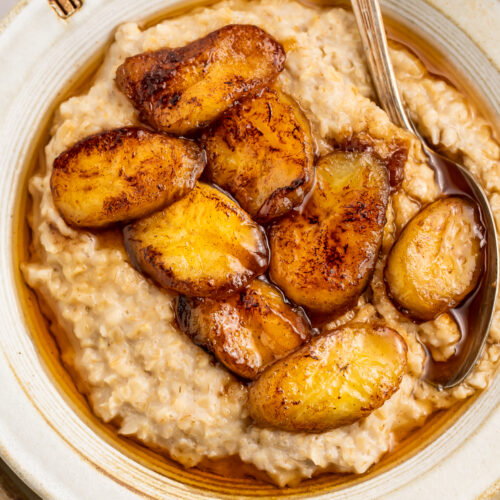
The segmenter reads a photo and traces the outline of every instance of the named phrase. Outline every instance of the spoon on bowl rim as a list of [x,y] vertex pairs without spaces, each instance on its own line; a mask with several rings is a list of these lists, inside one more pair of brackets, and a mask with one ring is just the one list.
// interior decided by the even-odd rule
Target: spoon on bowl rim
[[449,312],[456,320],[461,332],[461,338],[457,346],[455,354],[445,362],[435,362],[428,353],[424,379],[440,389],[451,388],[459,384],[472,372],[484,349],[495,310],[497,296],[498,268],[498,251],[494,218],[487,198],[482,188],[467,169],[430,149],[408,116],[401,100],[389,55],[381,12],[378,0],[350,0],[356,18],[374,87],[381,105],[395,124],[414,133],[421,142],[429,164],[434,170],[439,185],[443,194],[466,197],[475,203],[485,232],[485,245],[483,249],[483,270],[482,275],[474,291],[457,307]]

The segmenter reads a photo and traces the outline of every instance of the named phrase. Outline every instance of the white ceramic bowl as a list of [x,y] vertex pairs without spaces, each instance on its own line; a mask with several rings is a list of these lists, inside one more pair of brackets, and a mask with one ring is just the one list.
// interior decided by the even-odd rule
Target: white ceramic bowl
[[[185,6],[187,2],[171,0],[86,0],[82,9],[65,21],[58,18],[45,0],[21,0],[0,26],[0,100],[2,112],[0,119],[0,406],[0,455],[30,488],[45,498],[63,499],[76,498],[136,499],[145,495],[155,498],[204,498],[214,496],[289,494],[264,486],[249,491],[247,483],[235,480],[221,487],[217,478],[209,475],[197,476],[169,464],[151,461],[147,467],[139,452],[130,453],[116,444],[105,429],[96,432],[97,425],[82,401],[68,396],[69,380],[46,365],[55,358],[52,346],[38,344],[35,333],[30,331],[34,321],[26,311],[26,297],[20,296],[19,255],[14,243],[23,238],[24,222],[20,218],[21,189],[35,154],[44,140],[51,113],[69,85],[77,79],[82,70],[95,64],[118,24],[125,21],[149,19],[165,11]],[[500,379],[497,375],[489,389],[450,415],[450,423],[440,419],[432,434],[421,433],[421,444],[405,455],[405,461],[396,460],[350,483],[321,481],[293,490],[294,495],[328,498],[328,488],[336,488],[338,498],[414,498],[424,490],[429,498],[439,491],[447,498],[472,498],[497,480],[500,455],[498,444],[499,408],[486,420],[500,401]],[[481,9],[474,0],[432,1],[471,34],[487,53],[483,52],[449,19],[422,0],[386,0],[383,4],[385,12],[418,32],[425,40],[448,57],[434,61],[461,75],[460,84],[473,95],[492,121],[497,121],[500,114],[500,75],[494,64],[500,64],[499,39],[500,4],[494,0],[485,0]]]

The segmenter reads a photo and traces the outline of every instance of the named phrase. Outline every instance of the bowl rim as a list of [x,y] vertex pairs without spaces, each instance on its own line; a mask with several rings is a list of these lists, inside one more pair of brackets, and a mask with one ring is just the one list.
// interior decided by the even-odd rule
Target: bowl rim
[[[111,0],[104,5],[98,0],[87,0],[81,13],[67,21],[58,20],[43,1],[22,0],[10,12],[5,22],[0,23],[2,54],[9,45],[5,39],[10,36],[10,59],[0,59],[0,67],[11,62],[12,58],[25,55],[28,48],[33,52],[28,58],[33,64],[29,79],[13,94],[13,88],[7,89],[0,101],[4,104],[5,115],[0,121],[0,172],[7,173],[0,182],[0,267],[4,279],[0,285],[0,323],[5,331],[14,332],[13,337],[0,335],[0,351],[5,362],[0,364],[0,373],[9,386],[7,400],[16,402],[30,423],[44,428],[47,434],[54,433],[54,426],[35,407],[50,408],[55,418],[66,403],[54,387],[50,387],[50,378],[39,363],[36,348],[32,343],[22,319],[24,315],[15,290],[14,261],[10,239],[15,214],[17,187],[21,181],[24,167],[33,150],[33,130],[39,130],[51,107],[55,96],[67,85],[65,72],[78,55],[95,50],[109,39],[109,34],[122,20],[148,18],[157,12],[186,2],[175,0],[145,0],[126,3],[120,0]],[[494,112],[500,117],[500,75],[484,53],[453,23],[424,2],[386,0],[383,4],[384,10],[394,16],[403,15],[410,19],[417,15],[425,21],[424,25],[433,35],[433,43],[439,48],[451,45],[461,57],[455,64],[466,74],[474,71],[479,76],[476,81],[484,95],[485,89]],[[46,467],[31,452],[30,442],[12,439],[16,433],[13,428],[15,416],[0,419],[0,455],[27,485],[47,498],[66,498],[74,496],[67,478],[48,477]],[[416,473],[427,470],[454,450],[461,442],[462,432],[472,433],[500,401],[500,377],[498,373],[491,385],[452,427],[442,433],[435,442],[404,463]],[[345,498],[360,498],[377,485],[379,495],[393,490],[407,481],[399,465],[389,471],[354,487],[354,491],[342,491]],[[120,492],[122,498],[135,498],[146,491],[133,491],[114,481],[111,485],[103,469],[111,463],[95,465],[85,462],[87,474],[95,474],[96,466],[101,468],[98,493],[105,491]],[[77,464],[81,472],[84,460],[75,460],[75,445],[68,437],[62,444],[53,434],[50,439],[40,438],[40,444],[60,453],[72,464]],[[47,21],[39,48],[29,47],[29,40],[22,42],[20,35],[23,29],[36,21],[38,29],[45,24],[41,20]],[[83,424],[72,416],[71,423],[82,444],[87,435]],[[172,480],[170,485],[186,498],[199,498],[197,494]],[[148,495],[158,491],[158,478],[153,477]],[[45,81],[47,74],[52,74],[52,81],[41,87],[38,82]],[[99,10],[99,23],[88,21]],[[117,455],[104,443],[106,450],[115,460]],[[2,90],[13,81],[0,83]],[[21,361],[13,354],[21,352]],[[47,392],[37,394],[42,386]],[[452,41],[448,40],[449,33],[453,33]],[[463,66],[469,58],[472,64]],[[19,45],[12,45],[11,40],[17,41]],[[328,497],[327,493],[316,498]]]

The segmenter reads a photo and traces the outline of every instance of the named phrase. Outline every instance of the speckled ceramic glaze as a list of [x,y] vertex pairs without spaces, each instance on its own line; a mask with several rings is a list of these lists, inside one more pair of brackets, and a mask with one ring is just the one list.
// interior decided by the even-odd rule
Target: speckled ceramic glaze
[[[23,213],[29,201],[24,188],[26,176],[36,161],[36,155],[47,137],[47,129],[54,107],[84,80],[96,66],[117,25],[125,21],[140,20],[150,22],[190,6],[189,2],[166,0],[86,0],[82,8],[66,20],[59,18],[45,0],[21,0],[0,26],[0,100],[2,112],[0,118],[0,359],[0,455],[31,489],[44,498],[58,499],[85,498],[101,499],[174,498],[295,497],[334,498],[473,498],[483,493],[489,499],[500,489],[500,442],[500,375],[496,376],[489,389],[444,413],[439,414],[363,476],[325,476],[303,482],[299,487],[282,490],[248,479],[227,479],[205,472],[186,470],[134,444],[115,439],[113,431],[98,422],[58,362],[57,349],[44,333],[45,327],[32,297],[22,284],[18,263],[22,259],[28,236]],[[387,0],[382,3],[393,36],[421,47],[429,64],[457,77],[456,84],[473,98],[493,124],[498,125],[500,114],[500,74],[495,65],[500,65],[500,4],[494,0],[431,0]]]

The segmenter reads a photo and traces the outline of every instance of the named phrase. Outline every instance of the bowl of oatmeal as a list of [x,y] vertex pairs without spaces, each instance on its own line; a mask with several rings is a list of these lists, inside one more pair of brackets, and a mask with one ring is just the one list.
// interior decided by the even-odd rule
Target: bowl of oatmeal
[[[440,392],[422,379],[427,360],[444,361],[453,355],[461,332],[448,311],[416,322],[401,312],[388,297],[383,275],[390,249],[414,215],[440,198],[440,189],[415,140],[392,124],[375,102],[352,13],[343,8],[309,5],[291,1],[244,2],[235,0],[169,14],[164,20],[140,24],[123,21],[152,18],[170,6],[161,1],[142,10],[129,4],[122,11],[90,4],[66,20],[64,39],[51,58],[54,69],[43,90],[33,75],[24,87],[27,98],[37,102],[28,115],[39,131],[25,139],[29,126],[11,126],[17,140],[7,143],[18,189],[5,228],[15,228],[12,269],[6,331],[18,332],[1,340],[8,362],[29,400],[25,419],[40,417],[50,433],[58,462],[74,472],[88,466],[102,491],[161,496],[166,491],[180,497],[237,495],[250,496],[327,494],[341,488],[353,498],[372,490],[381,496],[413,478],[452,450],[461,440],[452,435],[468,436],[499,400],[497,365],[500,350],[498,325],[494,322],[488,344],[474,373],[459,387]],[[212,343],[208,352],[190,337],[203,335],[181,325],[179,297],[226,300],[225,307],[233,307],[222,284],[215,293],[213,282],[186,286],[186,280],[157,274],[140,249],[152,247],[141,221],[156,223],[154,212],[166,205],[149,207],[146,212],[111,222],[124,224],[125,246],[120,228],[103,228],[64,209],[53,171],[68,172],[65,156],[79,158],[74,146],[112,131],[122,131],[111,147],[134,139],[134,150],[145,134],[167,133],[189,143],[190,172],[201,176],[199,146],[206,150],[211,180],[228,192],[252,215],[243,225],[255,224],[251,236],[231,224],[233,239],[246,238],[244,246],[254,248],[250,276],[241,272],[231,281],[232,293],[263,273],[270,257],[270,276],[293,302],[321,315],[329,308],[333,293],[312,298],[295,293],[297,269],[273,263],[273,255],[280,255],[280,238],[269,236],[269,248],[259,243],[258,227],[275,217],[270,234],[283,234],[283,207],[321,189],[321,179],[300,194],[296,183],[284,203],[258,210],[234,188],[237,179],[217,180],[217,134],[227,137],[223,123],[213,128],[221,113],[197,120],[194,111],[174,122],[166,122],[130,90],[134,70],[116,77],[136,55],[185,46],[235,25],[254,27],[284,52],[272,59],[276,74],[256,86],[260,93],[252,98],[283,105],[280,117],[289,113],[312,138],[300,157],[305,171],[314,163],[317,173],[342,153],[356,154],[366,140],[383,168],[388,168],[387,150],[404,145],[398,182],[391,186],[388,174],[386,196],[377,195],[376,207],[384,207],[378,242],[365,280],[344,305],[347,311],[316,324],[333,332],[351,325],[382,323],[405,344],[404,368],[379,404],[353,419],[338,423],[298,422],[291,414],[271,420],[247,381],[262,376],[293,351],[313,343],[305,333],[275,359],[236,370],[234,360],[221,357]],[[473,79],[476,93],[463,95],[474,87],[458,77],[460,67],[440,59],[438,43],[415,44],[417,35],[404,34],[399,16],[409,16],[404,7],[394,14],[391,54],[404,100],[423,134],[434,145],[463,162],[481,181],[497,213],[499,148],[494,138],[496,95],[491,88],[499,76],[488,65]],[[237,205],[225,194],[189,178],[171,207],[187,204],[183,217],[201,198]],[[104,45],[106,35],[114,37],[106,49],[88,60],[89,48],[84,42],[85,29]],[[56,487],[49,480],[38,489],[56,497],[75,490],[66,478]],[[84,16],[101,17],[104,23],[84,26]],[[201,306],[184,299],[182,310],[199,311]],[[188,121],[203,134],[197,137],[183,126]],[[5,123],[15,123],[15,100]],[[176,106],[183,100],[176,94],[167,105]],[[185,234],[182,222],[176,224],[175,235]],[[216,216],[193,209],[204,220]],[[260,281],[259,296],[270,283]],[[26,480],[37,490],[33,475]],[[104,189],[109,191],[113,181],[106,180]],[[23,328],[13,326],[14,314]],[[150,77],[146,90],[157,81]],[[37,159],[28,169],[29,157]]]

